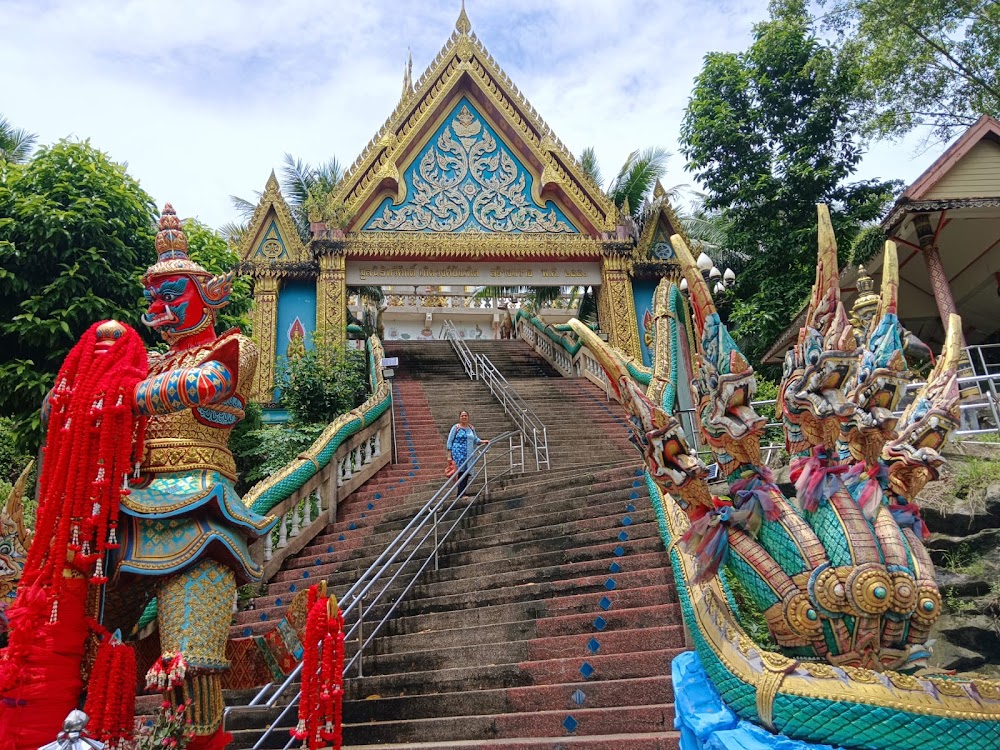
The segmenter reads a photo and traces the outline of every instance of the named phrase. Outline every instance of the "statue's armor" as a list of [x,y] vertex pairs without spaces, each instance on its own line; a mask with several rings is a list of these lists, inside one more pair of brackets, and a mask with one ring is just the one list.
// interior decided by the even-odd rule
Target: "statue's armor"
[[[118,572],[145,575],[164,575],[180,572],[207,556],[225,563],[234,570],[238,583],[258,581],[263,568],[249,557],[248,539],[259,537],[276,522],[273,518],[260,516],[248,510],[234,489],[236,473],[233,457],[227,445],[232,428],[240,418],[257,363],[257,351],[250,340],[231,330],[209,345],[168,353],[151,361],[149,377],[199,366],[217,359],[219,351],[238,342],[238,363],[234,393],[221,403],[150,416],[140,482],[131,486],[131,494],[122,501],[122,551]],[[175,398],[182,383],[169,383],[164,392],[153,395],[153,400]]]

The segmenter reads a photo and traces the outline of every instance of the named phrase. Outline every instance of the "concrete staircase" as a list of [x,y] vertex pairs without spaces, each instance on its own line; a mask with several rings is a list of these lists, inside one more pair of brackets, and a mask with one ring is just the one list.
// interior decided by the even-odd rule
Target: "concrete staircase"
[[[552,469],[492,483],[490,497],[479,504],[449,541],[437,570],[425,576],[365,662],[363,679],[348,675],[344,710],[344,748],[551,748],[601,750],[660,750],[679,747],[673,721],[670,661],[683,647],[683,633],[668,561],[619,407],[587,381],[563,379],[521,341],[473,343],[474,351],[484,351],[548,426]],[[483,384],[469,380],[447,342],[388,343],[386,355],[400,357],[394,386],[398,460],[340,505],[338,521],[280,570],[253,610],[237,613],[232,636],[264,632],[279,618],[295,592],[325,577],[335,594],[346,590],[442,482],[447,457],[443,441],[462,408],[468,411],[480,434],[487,438],[511,428],[511,423]],[[278,710],[239,714],[229,725],[237,748],[249,748]],[[268,746],[283,747],[289,736],[283,727]],[[229,700],[246,702],[246,695],[231,694]]]

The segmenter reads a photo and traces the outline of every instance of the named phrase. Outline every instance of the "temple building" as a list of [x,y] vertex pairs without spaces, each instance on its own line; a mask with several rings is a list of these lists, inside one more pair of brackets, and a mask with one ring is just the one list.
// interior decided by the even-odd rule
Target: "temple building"
[[[650,362],[644,326],[656,283],[665,275],[681,280],[668,237],[682,230],[661,186],[657,185],[650,208],[638,224],[608,198],[520,92],[475,35],[463,7],[450,38],[419,80],[405,74],[402,95],[389,117],[345,175],[326,207],[315,212],[309,238],[303,241],[272,172],[240,247],[243,271],[253,278],[255,303],[253,335],[263,352],[253,395],[263,403],[273,402],[277,359],[321,336],[343,341],[350,315],[377,322],[387,340],[440,338],[447,320],[466,338],[499,338],[505,319],[504,301],[474,294],[485,287],[562,287],[568,296],[552,323],[571,315],[573,296],[588,288],[596,295],[599,329],[611,343],[638,361]],[[387,308],[374,310],[355,291],[364,286],[382,287]]]

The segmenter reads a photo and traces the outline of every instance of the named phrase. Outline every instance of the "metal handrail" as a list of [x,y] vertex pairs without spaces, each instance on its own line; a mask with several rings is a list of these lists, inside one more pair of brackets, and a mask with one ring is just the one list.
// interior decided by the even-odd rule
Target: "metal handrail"
[[490,388],[492,394],[501,404],[506,412],[514,421],[531,444],[534,450],[536,470],[550,469],[549,453],[547,441],[547,428],[530,408],[523,398],[509,383],[485,354],[479,353],[473,355],[478,378]]
[[476,379],[475,366],[470,349],[463,339],[459,336],[456,328],[450,320],[446,320],[444,324],[444,335],[446,339],[450,341],[451,345],[461,361],[464,369],[467,375],[470,379]]
[[[488,497],[490,479],[496,480],[505,475],[524,472],[523,433],[514,430],[500,434],[473,452],[462,469],[446,481],[418,511],[362,575],[340,598],[341,612],[346,622],[357,616],[345,633],[345,643],[356,641],[358,648],[344,666],[344,675],[357,665],[357,676],[363,676],[363,652],[370,646],[420,577],[432,563],[437,571],[439,550],[481,497]],[[247,706],[226,708],[223,719],[235,711],[257,708],[272,708],[300,676],[302,668],[302,661],[272,693],[274,682],[262,688]],[[260,750],[275,729],[298,703],[302,693],[298,692],[259,738],[252,750]],[[457,493],[458,482],[467,474],[467,486],[474,486],[481,476],[483,480],[469,502],[459,506],[461,497]],[[507,444],[507,467],[490,477],[489,464],[503,460],[505,453],[489,453],[505,440]],[[380,620],[366,631],[365,612],[378,605],[388,606]],[[388,602],[389,590],[404,575],[409,576],[405,586]],[[416,569],[404,574],[411,562]],[[290,748],[295,740],[291,738],[284,748]],[[429,540],[432,546],[427,550],[424,546]],[[427,556],[418,556],[422,549]]]
[[473,354],[464,339],[459,336],[456,328],[450,320],[446,320],[444,324],[445,337],[451,342],[454,350],[461,360],[467,375],[470,379],[481,379],[490,389],[492,394],[500,403],[530,443],[534,452],[536,470],[551,469],[550,465],[546,426],[530,408],[521,396],[509,383],[485,354],[479,353]]

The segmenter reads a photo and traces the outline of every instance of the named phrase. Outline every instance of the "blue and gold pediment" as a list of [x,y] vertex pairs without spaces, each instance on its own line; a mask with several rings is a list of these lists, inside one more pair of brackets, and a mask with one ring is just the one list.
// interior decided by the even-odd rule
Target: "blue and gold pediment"
[[392,197],[385,198],[364,225],[363,230],[427,232],[478,232],[575,234],[580,231],[553,201],[540,202],[533,190],[535,177],[516,156],[467,97],[461,97],[441,125],[402,173],[405,195],[401,203],[395,205]]
[[653,238],[649,253],[651,259],[662,260],[673,260],[675,256],[674,249],[671,243],[666,229],[662,224],[658,226]]
[[275,220],[272,219],[269,226],[260,240],[254,255],[254,260],[261,261],[274,261],[288,258],[288,252],[280,231]]

